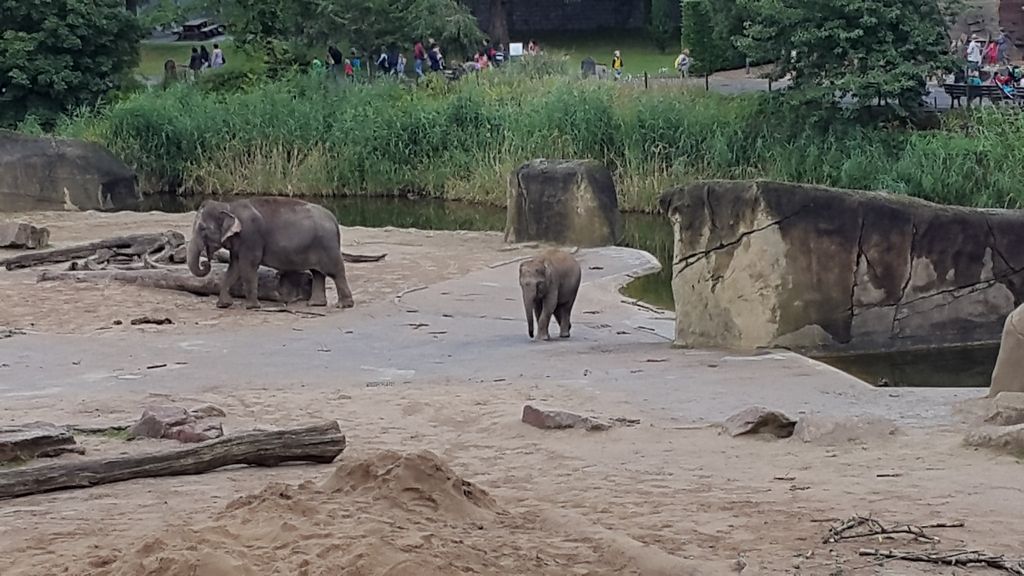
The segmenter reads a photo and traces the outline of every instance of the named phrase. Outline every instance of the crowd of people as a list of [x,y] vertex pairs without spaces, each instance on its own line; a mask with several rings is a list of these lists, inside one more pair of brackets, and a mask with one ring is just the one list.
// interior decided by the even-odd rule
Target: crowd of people
[[197,78],[202,71],[208,68],[215,69],[222,67],[226,64],[226,60],[222,50],[218,44],[214,43],[212,52],[208,51],[205,45],[195,46],[192,47],[188,68],[191,73],[193,79]]
[[1005,31],[1001,30],[994,39],[983,40],[978,34],[973,34],[968,41],[962,36],[952,47],[955,53],[960,53],[966,62],[966,67],[953,74],[953,83],[977,86],[988,84],[996,85],[1009,97],[1016,97],[1016,89],[1024,89],[1024,71],[1018,66],[1011,66],[1009,54],[1010,40]]
[[[316,57],[312,64],[314,70],[329,70],[332,77],[353,80],[363,68],[363,59],[355,48],[351,48],[349,56],[345,57],[334,44],[328,46],[325,62]],[[410,52],[412,59],[411,75],[417,79],[422,78],[429,72],[440,72],[446,69],[446,58],[439,45],[434,39],[428,39],[425,44],[422,40],[415,41]],[[371,62],[378,75],[404,77],[410,74],[407,53],[394,46],[382,46]],[[494,43],[484,42],[481,47],[470,56],[464,65],[467,69],[482,70],[499,67],[508,61],[508,54],[503,43]],[[531,40],[526,54],[540,54],[539,44]]]

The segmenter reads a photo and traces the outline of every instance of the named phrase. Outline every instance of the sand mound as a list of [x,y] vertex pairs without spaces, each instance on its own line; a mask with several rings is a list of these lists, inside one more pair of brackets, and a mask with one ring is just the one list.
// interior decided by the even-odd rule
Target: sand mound
[[611,531],[592,527],[580,516],[544,521],[539,509],[518,509],[516,514],[505,512],[485,490],[463,479],[433,452],[401,453],[387,450],[339,465],[320,486],[307,481],[297,486],[273,482],[258,492],[234,499],[219,513],[181,525],[169,525],[132,543],[95,549],[84,562],[89,569],[82,573],[77,562],[74,569],[47,572],[107,576],[246,576],[279,575],[316,576],[508,576],[526,574],[533,576],[564,576],[571,573],[592,576],[718,574],[690,571],[688,563],[665,553],[646,559],[658,550]]
[[367,497],[374,501],[385,501],[406,511],[442,515],[454,519],[477,519],[491,516],[500,510],[496,502],[486,491],[458,475],[433,452],[427,451],[405,454],[387,450],[363,459],[341,464],[321,486],[325,492],[349,494],[361,497]]

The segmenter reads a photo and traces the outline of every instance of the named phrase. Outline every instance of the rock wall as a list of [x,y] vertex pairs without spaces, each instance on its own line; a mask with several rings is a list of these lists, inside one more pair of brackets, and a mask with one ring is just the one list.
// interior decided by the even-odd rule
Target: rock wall
[[[590,31],[599,30],[644,29],[647,25],[647,3],[643,0],[518,0],[506,3],[508,12],[508,25],[514,41],[528,42],[530,33],[543,32]],[[466,0],[485,31],[490,23],[490,0]]]
[[617,196],[614,182],[608,169],[599,162],[588,160],[546,160],[540,159],[524,164],[509,179],[505,241],[510,242],[543,241],[565,245],[588,246],[614,245],[623,236],[623,220],[617,204]]
[[131,209],[138,206],[141,200],[134,172],[100,145],[82,141],[29,136],[0,129],[0,211],[7,210],[55,209],[104,210]]
[[677,314],[676,343],[683,346],[788,347],[807,353],[889,351],[919,347],[998,341],[1007,315],[1024,299],[1024,253],[1016,248],[1024,244],[1024,213],[1017,211],[987,211],[941,206],[909,197],[772,182],[709,181],[671,190],[661,196],[661,208],[668,214],[676,234],[672,282]]

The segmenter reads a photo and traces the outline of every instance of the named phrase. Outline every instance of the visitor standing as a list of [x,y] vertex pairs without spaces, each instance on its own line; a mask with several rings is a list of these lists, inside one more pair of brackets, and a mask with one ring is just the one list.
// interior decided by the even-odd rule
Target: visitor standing
[[998,65],[1008,66],[1010,62],[1008,57],[1009,39],[1004,29],[1001,29],[996,41]]
[[675,62],[675,69],[681,74],[684,79],[688,78],[689,73],[690,61],[688,53],[688,50],[683,50],[677,58]]
[[213,51],[211,57],[210,67],[215,69],[224,66],[226,62],[223,52],[219,46],[220,45],[215,43],[213,46]]
[[197,80],[199,73],[203,66],[202,58],[197,47],[192,46],[191,54],[188,67],[191,73],[192,80]]
[[969,70],[978,70],[981,68],[983,59],[980,38],[977,34],[971,36],[971,40],[967,47],[966,57]]
[[426,51],[423,45],[422,41],[417,40],[413,48],[414,58],[414,70],[417,78],[422,78],[424,75],[423,71],[424,63],[427,59]]
[[352,64],[354,71],[360,71],[362,61],[360,56],[355,48],[352,48],[350,51],[351,64]]
[[435,72],[438,72],[442,70],[444,66],[443,56],[439,47],[436,43],[432,43],[428,56],[430,64],[430,69]]
[[343,55],[334,43],[328,46],[328,53],[331,72],[331,75],[336,78],[340,78],[344,59]]
[[393,68],[392,73],[400,77],[405,76],[405,71],[407,63],[407,60],[403,53],[399,52],[397,58],[396,66]]
[[613,56],[612,63],[612,67],[615,78],[616,81],[621,79],[623,66],[623,60],[621,54],[619,50],[615,50]]
[[502,66],[504,64],[506,56],[505,51],[505,47],[503,43],[499,43],[494,53],[493,60],[495,66],[498,67]]
[[350,81],[354,82],[354,77],[355,71],[351,59],[345,59],[344,64],[344,73],[346,78]]
[[200,56],[202,63],[202,68],[205,68],[209,66],[211,61],[211,56],[205,45],[201,45],[200,50]]
[[386,47],[382,47],[380,53],[375,62],[377,66],[379,71],[383,74],[387,74],[389,71],[388,59],[388,55]]

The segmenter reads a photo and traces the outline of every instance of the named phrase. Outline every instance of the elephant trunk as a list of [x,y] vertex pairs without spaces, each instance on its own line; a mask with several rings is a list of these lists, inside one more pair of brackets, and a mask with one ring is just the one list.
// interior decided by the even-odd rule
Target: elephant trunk
[[534,299],[533,295],[524,290],[523,295],[524,306],[528,325],[528,333],[530,338],[534,337],[535,330],[534,323]]
[[198,277],[205,277],[211,272],[211,266],[212,256],[207,248],[207,261],[201,262],[200,254],[204,247],[201,239],[193,235],[188,244],[187,257],[187,264],[189,269],[192,274]]

